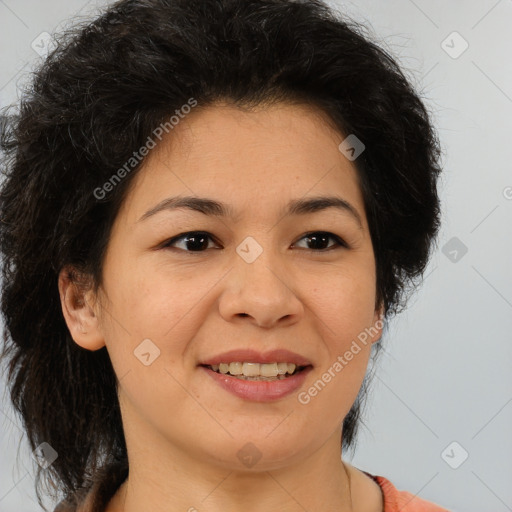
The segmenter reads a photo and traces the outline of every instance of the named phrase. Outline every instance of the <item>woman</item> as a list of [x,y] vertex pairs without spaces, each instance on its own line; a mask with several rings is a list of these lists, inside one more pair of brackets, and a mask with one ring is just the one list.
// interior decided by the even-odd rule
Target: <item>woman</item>
[[3,357],[9,361],[10,398],[23,417],[26,431],[40,465],[36,488],[43,470],[62,500],[55,511],[110,512],[206,510],[367,511],[440,511],[445,509],[396,488],[388,479],[359,470],[343,460],[341,449],[354,449],[360,411],[368,383],[368,363],[376,360],[387,320],[405,306],[407,290],[422,276],[439,228],[440,211],[437,190],[440,148],[426,108],[391,57],[363,36],[360,26],[337,17],[320,1],[262,0],[122,0],[92,23],[65,33],[38,73],[2,137],[6,175],[1,190],[1,244],[4,282],[2,304],[6,335]]

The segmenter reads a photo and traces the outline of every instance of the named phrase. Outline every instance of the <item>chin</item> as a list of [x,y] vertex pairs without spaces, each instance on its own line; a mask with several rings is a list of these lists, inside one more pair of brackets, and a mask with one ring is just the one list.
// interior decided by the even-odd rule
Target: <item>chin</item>
[[[243,439],[236,438],[227,440],[223,443],[222,449],[209,453],[211,459],[213,463],[231,471],[265,471],[281,469],[293,463],[295,459],[303,458],[305,454],[299,455],[297,445],[289,435],[279,437],[275,432],[269,435],[261,430],[251,437],[246,431]],[[219,448],[219,444],[215,443],[213,446]]]

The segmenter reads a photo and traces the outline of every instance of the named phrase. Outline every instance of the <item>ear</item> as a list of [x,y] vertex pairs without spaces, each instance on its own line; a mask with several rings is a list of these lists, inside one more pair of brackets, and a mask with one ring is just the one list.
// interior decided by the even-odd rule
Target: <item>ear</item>
[[372,327],[370,328],[371,340],[372,344],[379,342],[382,336],[382,332],[384,325],[384,319],[385,309],[382,303],[375,311],[373,319]]
[[63,315],[73,340],[80,346],[88,350],[95,351],[105,346],[104,338],[99,325],[97,313],[94,308],[96,301],[94,295],[90,289],[90,278],[86,277],[74,268],[69,266],[62,269],[59,274],[58,281],[58,285]]

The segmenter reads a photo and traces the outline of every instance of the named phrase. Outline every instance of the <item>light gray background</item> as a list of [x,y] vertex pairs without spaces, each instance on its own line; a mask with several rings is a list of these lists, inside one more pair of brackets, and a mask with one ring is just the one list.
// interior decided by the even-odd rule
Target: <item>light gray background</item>
[[[512,198],[512,0],[463,1],[419,0],[365,0],[346,2],[330,0],[332,6],[367,24],[374,34],[397,57],[433,112],[445,154],[441,193],[443,204],[443,221],[438,248],[428,268],[425,281],[410,303],[409,310],[395,319],[384,342],[387,348],[377,373],[357,451],[352,463],[361,469],[389,478],[396,486],[460,512],[512,511],[512,375],[510,371],[512,356],[512,244],[511,240]],[[0,106],[17,100],[17,86],[23,83],[39,57],[30,44],[44,32],[51,33],[66,26],[73,15],[92,16],[106,2],[77,0],[0,0]],[[33,464],[26,442],[21,445],[19,463],[15,461],[22,433],[19,422],[5,396],[5,383],[2,378],[0,486],[0,512],[31,512],[39,510],[33,489]],[[455,59],[464,43],[461,36],[470,46]],[[449,466],[459,464],[467,451],[468,457],[456,470]],[[468,248],[462,256],[461,244]],[[445,451],[452,442],[459,443]]]

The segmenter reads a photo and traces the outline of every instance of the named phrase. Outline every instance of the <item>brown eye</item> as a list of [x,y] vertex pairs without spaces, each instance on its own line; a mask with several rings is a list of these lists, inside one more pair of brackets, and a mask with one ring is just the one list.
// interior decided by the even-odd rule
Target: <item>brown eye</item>
[[[335,235],[329,232],[318,231],[309,233],[302,237],[301,240],[306,240],[307,244],[313,246],[305,249],[317,252],[329,251],[338,247],[343,247],[348,248],[348,246],[342,239]],[[330,246],[328,244],[329,239],[333,239],[336,243]]]
[[[183,233],[173,238],[162,244],[161,248],[175,248],[187,252],[203,252],[209,248],[209,241],[215,241],[209,233],[201,231],[188,232]],[[306,250],[317,252],[326,252],[341,247],[348,248],[348,245],[339,237],[329,232],[318,231],[308,233],[299,240],[306,240],[307,245]],[[335,240],[334,244],[329,245],[329,240]],[[181,243],[181,247],[177,246]]]
[[198,232],[189,232],[181,234],[177,236],[166,242],[161,246],[164,248],[175,247],[177,242],[181,242],[184,247],[178,249],[183,250],[186,252],[204,252],[204,250],[208,249],[208,241],[213,239],[209,233],[197,231]]

